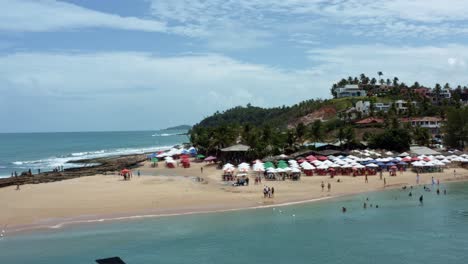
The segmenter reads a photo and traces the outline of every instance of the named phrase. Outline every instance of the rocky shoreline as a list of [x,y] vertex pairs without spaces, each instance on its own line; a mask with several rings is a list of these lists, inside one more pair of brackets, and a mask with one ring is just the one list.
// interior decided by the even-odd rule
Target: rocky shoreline
[[[75,163],[84,164],[84,167],[74,168],[68,168],[61,172],[45,172],[38,174],[29,175],[27,174],[23,174],[17,177],[4,178],[0,178],[0,188],[21,184],[35,184],[59,181],[81,177],[90,176],[98,174],[114,173],[124,168],[134,168],[140,163],[146,160],[146,154],[136,154],[134,155],[129,155],[80,160],[72,162]],[[86,164],[95,164],[87,167]]]

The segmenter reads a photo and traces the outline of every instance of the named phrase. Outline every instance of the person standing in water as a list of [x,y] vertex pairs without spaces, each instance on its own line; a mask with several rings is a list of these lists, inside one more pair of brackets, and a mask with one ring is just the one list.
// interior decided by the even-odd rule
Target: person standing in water
[[420,205],[423,205],[423,195],[421,195],[419,199],[420,203]]

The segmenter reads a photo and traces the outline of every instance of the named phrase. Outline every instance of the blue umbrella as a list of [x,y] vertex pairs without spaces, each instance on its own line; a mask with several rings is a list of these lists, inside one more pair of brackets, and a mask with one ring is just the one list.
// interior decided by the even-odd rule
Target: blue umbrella
[[407,163],[402,161],[401,161],[397,164],[400,165],[407,165]]
[[388,166],[395,166],[396,164],[392,162],[385,164]]
[[375,164],[379,165],[378,166],[382,167],[386,167],[387,165],[385,163],[379,162]]

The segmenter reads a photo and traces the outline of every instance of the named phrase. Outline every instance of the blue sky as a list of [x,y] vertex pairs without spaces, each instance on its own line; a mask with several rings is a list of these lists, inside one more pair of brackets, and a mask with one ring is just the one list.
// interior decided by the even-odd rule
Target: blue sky
[[460,0],[441,1],[437,0],[281,0],[120,0],[106,1],[0,0],[0,124],[0,132],[134,130],[156,129],[179,124],[193,124],[217,110],[250,103],[261,106],[289,105],[309,98],[328,98],[331,84],[344,76],[355,76],[361,73],[375,77],[377,71],[384,71],[384,78],[398,77],[407,83],[417,81],[432,87],[436,82],[467,85],[468,38],[468,1]]

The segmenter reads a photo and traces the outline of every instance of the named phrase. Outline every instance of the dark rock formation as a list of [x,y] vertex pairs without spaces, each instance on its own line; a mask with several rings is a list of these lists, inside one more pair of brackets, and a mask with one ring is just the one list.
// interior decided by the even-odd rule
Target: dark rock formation
[[[20,184],[34,184],[59,181],[80,177],[117,172],[125,168],[131,168],[135,167],[140,163],[146,160],[146,155],[127,155],[125,156],[111,157],[91,159],[75,161],[72,163],[81,163],[85,167],[65,169],[63,172],[44,172],[40,174],[30,175],[28,173],[22,174],[17,177],[4,178],[0,179],[0,188]],[[85,164],[96,164],[90,166]]]

